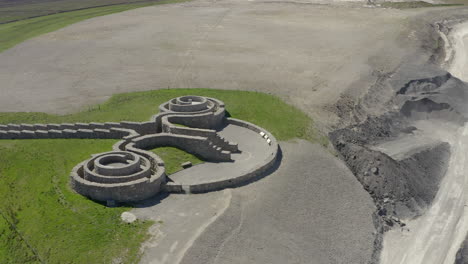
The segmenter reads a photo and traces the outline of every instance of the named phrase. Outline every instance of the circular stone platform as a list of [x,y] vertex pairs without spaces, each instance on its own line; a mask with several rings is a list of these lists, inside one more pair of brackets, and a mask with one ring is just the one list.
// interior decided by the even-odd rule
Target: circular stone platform
[[165,188],[169,191],[174,192],[196,193],[213,191],[235,186],[246,183],[266,172],[276,162],[278,150],[278,145],[275,138],[266,131],[259,127],[244,121],[232,119],[228,119],[229,124],[217,133],[227,140],[237,142],[240,152],[231,154],[233,162],[206,162],[175,173],[168,176],[169,180]]

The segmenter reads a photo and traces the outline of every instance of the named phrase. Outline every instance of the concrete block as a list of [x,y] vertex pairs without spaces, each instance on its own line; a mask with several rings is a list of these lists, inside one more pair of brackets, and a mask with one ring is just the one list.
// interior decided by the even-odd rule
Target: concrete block
[[21,130],[20,127],[20,125],[16,124],[8,124],[8,130],[13,130],[17,131]]
[[45,124],[34,124],[33,127],[34,125],[34,130],[47,130],[47,125]]
[[60,128],[60,124],[49,123],[51,124],[46,124],[48,130],[61,130]]
[[182,162],[181,167],[185,169],[191,167],[192,167],[192,163],[189,161],[183,163]]
[[33,132],[35,131],[27,130],[22,130],[20,134],[19,133],[19,138],[24,139],[35,139],[36,137],[35,133]]
[[120,123],[116,122],[106,122],[105,121],[104,126],[109,129],[110,128],[115,128],[122,127],[122,125]]
[[68,129],[64,129],[62,132],[63,139],[64,138],[76,138],[77,131],[76,130]]
[[95,129],[93,130],[96,137],[97,138],[105,139],[112,138],[111,135],[110,130],[106,129]]
[[75,125],[70,123],[63,123],[61,124],[60,125],[60,129],[64,130],[69,129],[67,130],[75,129]]
[[8,130],[8,126],[6,125],[0,125],[0,130],[7,131]]
[[34,127],[34,125],[28,124],[21,124],[20,126],[21,130],[35,130]]
[[7,132],[12,139],[16,139],[20,138],[20,133],[21,135],[20,131],[16,130],[11,130],[7,131]]
[[88,129],[90,128],[90,124],[86,123],[75,123],[75,127],[79,129]]
[[61,130],[51,129],[49,130],[48,131],[49,137],[52,138],[63,138],[63,134]]
[[36,130],[35,133],[36,134],[36,138],[41,139],[42,139],[50,138],[48,131],[44,130]]
[[78,138],[85,138],[87,139],[91,138],[95,138],[94,131],[89,129],[78,129],[76,134]]
[[11,139],[11,135],[8,135],[10,134],[6,131],[0,131],[0,139]]
[[88,124],[91,126],[88,128],[93,129],[105,129],[105,124],[102,123],[92,122]]
[[131,134],[131,130],[119,128],[109,128],[110,132],[120,138],[126,137],[127,136]]

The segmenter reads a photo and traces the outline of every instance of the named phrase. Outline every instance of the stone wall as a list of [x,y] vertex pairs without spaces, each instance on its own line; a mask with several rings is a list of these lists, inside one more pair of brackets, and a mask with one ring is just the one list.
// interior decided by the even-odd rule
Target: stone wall
[[14,124],[0,125],[0,139],[39,139],[74,138],[91,139],[95,138],[108,139],[117,139],[124,138],[128,136],[134,136],[139,133],[135,131],[150,131],[154,124],[127,122],[115,123],[110,122],[106,123],[73,123],[51,124],[36,124],[32,125],[24,124]]
[[232,161],[230,152],[221,149],[221,148],[214,145],[204,137],[180,135],[165,133],[158,133],[160,134],[147,135],[135,138],[131,140],[134,144],[133,147],[141,149],[150,149],[167,146],[179,148],[187,152],[200,157],[208,161]]

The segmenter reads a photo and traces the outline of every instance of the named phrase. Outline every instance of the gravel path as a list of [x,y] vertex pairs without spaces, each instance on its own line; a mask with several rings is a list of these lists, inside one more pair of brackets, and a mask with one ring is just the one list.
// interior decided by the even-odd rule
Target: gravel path
[[281,166],[275,173],[248,186],[232,190],[231,204],[221,216],[199,237],[188,251],[182,262],[187,264],[256,263],[280,264],[289,263],[368,263],[371,258],[374,243],[372,214],[375,208],[369,196],[346,167],[319,146],[303,140],[296,142],[285,142],[281,144],[284,156]]

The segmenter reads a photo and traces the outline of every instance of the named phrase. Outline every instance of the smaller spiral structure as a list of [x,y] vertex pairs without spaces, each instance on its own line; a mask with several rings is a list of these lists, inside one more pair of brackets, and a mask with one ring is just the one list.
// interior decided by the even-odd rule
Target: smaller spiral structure
[[[160,105],[159,107],[160,113],[155,118],[158,128],[161,122],[165,122],[163,118],[167,119],[171,123],[181,124],[192,128],[211,129],[216,129],[222,126],[225,120],[225,106],[224,102],[213,98],[191,95],[187,95],[171,99],[167,102]],[[163,132],[168,130],[164,130],[164,125],[162,125]]]
[[72,174],[72,187],[79,193],[95,200],[102,201],[107,201],[112,200],[121,202],[142,200],[150,197],[159,191],[160,185],[163,178],[163,169],[158,175],[158,170],[154,167],[149,159],[136,153],[125,151],[115,151],[98,154],[74,168]]
[[214,112],[220,107],[224,108],[224,103],[218,100],[211,98],[199,96],[187,95],[189,96],[183,96],[174,98],[167,102],[162,104],[160,107],[161,112],[183,113],[192,114],[197,114],[210,112]]

